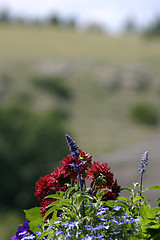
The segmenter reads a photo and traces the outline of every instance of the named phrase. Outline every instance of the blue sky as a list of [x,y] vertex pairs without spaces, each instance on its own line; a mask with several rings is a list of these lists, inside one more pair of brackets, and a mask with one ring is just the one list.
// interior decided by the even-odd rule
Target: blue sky
[[113,32],[115,32],[120,29],[126,19],[131,18],[135,19],[135,22],[140,26],[145,26],[153,19],[160,14],[160,0],[136,0],[132,1],[122,0],[64,0],[46,0],[42,1],[38,0],[0,0],[0,9],[8,9],[11,14],[18,15],[34,17],[44,17],[50,14],[55,13],[59,14],[64,17],[75,17],[79,24],[83,24],[88,23],[97,22],[102,24]]

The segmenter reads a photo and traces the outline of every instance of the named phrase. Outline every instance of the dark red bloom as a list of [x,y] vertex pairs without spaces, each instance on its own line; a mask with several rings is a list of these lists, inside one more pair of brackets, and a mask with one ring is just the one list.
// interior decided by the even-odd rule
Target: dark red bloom
[[76,159],[74,158],[70,155],[67,155],[69,156],[63,158],[63,159],[60,163],[64,173],[64,177],[67,177],[69,174],[70,178],[71,179],[74,181],[76,181],[77,177],[77,170],[72,166],[69,164],[75,163],[76,165]]
[[77,163],[83,162],[81,161],[86,161],[86,163],[82,165],[82,169],[81,167],[80,172],[81,173],[83,178],[86,178],[87,176],[87,171],[89,168],[90,166],[91,168],[92,157],[89,153],[85,152],[84,152],[80,149],[78,149],[79,153],[80,153],[79,158],[79,162]]
[[110,191],[104,194],[102,198],[102,200],[106,201],[109,200],[115,200],[119,195],[120,190],[120,186],[118,186],[117,180],[114,180],[113,178],[113,174],[110,170],[110,168],[107,163],[94,162],[91,166],[87,172],[88,174],[87,180],[92,180],[91,184],[91,188],[94,188],[97,192],[98,190],[99,189],[106,188],[110,190]]
[[[60,163],[63,171],[64,173],[64,177],[68,176],[74,181],[78,180],[77,179],[77,170],[74,168],[73,163],[76,165],[76,158],[75,158],[70,155],[69,155],[63,159]],[[78,163],[79,165],[82,161],[86,161],[86,163],[82,165],[82,167],[80,169],[80,173],[81,173],[83,178],[87,177],[86,176],[86,172],[91,165],[92,157],[91,155],[86,152],[84,152],[80,149],[78,149],[79,153],[80,153],[78,159]]]
[[49,194],[50,190],[54,190],[54,181],[53,177],[52,177],[48,175],[47,175],[42,178],[41,176],[40,179],[36,182],[35,189],[35,196],[39,197],[38,198],[38,200],[43,200],[45,196],[47,196]]
[[62,166],[59,166],[61,167],[57,167],[56,170],[55,168],[51,174],[52,178],[53,176],[54,181],[53,185],[55,190],[57,191],[60,189],[58,188],[63,188],[66,183],[70,183],[70,179],[69,176],[66,175],[64,170]]
[[87,180],[93,180],[93,181],[91,184],[92,187],[93,185],[93,182],[94,182],[96,183],[94,184],[99,186],[104,185],[111,186],[113,182],[113,174],[110,170],[110,168],[107,163],[93,162],[93,163],[87,172],[88,174]]

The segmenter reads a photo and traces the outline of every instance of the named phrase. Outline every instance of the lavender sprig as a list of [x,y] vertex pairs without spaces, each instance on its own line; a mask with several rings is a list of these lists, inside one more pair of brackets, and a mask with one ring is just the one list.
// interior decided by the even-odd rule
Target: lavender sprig
[[77,158],[79,157],[79,153],[77,153],[78,147],[75,142],[76,141],[73,141],[71,137],[67,134],[65,134],[65,135],[69,148],[71,152],[72,157],[76,157],[74,158],[78,157]]
[[[145,168],[148,164],[148,151],[146,151],[143,155],[141,159],[141,160],[140,164],[141,168],[139,168],[139,171],[141,175],[140,184],[140,191],[142,191],[143,176],[143,175],[146,170]],[[140,195],[141,197],[141,192]]]
[[65,134],[66,139],[70,150],[71,152],[72,157],[75,157],[76,159],[76,164],[72,164],[74,165],[74,168],[76,168],[78,176],[80,187],[81,192],[83,189],[81,177],[80,170],[82,164],[78,164],[78,162],[79,152],[77,152],[78,148],[78,147],[75,142],[76,141],[73,141],[71,137],[67,134]]

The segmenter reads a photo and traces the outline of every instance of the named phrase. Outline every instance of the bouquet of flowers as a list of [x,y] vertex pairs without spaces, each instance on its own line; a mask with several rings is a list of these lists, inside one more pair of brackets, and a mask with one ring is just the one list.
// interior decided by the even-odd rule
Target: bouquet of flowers
[[[118,184],[117,180],[114,180],[114,176],[107,163],[92,162],[92,156],[78,148],[76,144],[69,135],[66,134],[66,138],[71,154],[66,157],[60,162],[60,166],[54,169],[52,173],[40,178],[35,185],[35,195],[40,202],[40,207],[36,207],[28,210],[24,210],[27,220],[18,229],[15,236],[12,237],[11,240],[18,240],[37,239],[51,240],[55,239],[59,240],[63,239],[68,240],[80,239],[84,240],[101,239],[113,239],[117,240],[126,239],[134,240],[143,239],[160,239],[160,198],[157,198],[158,206],[152,209],[148,202],[149,200],[141,194],[144,192],[142,184],[144,172],[148,162],[148,152],[145,152],[140,163],[140,184],[137,183],[133,184],[133,189],[125,187],[121,188]],[[127,198],[119,196],[121,191],[128,191],[131,196]],[[160,189],[160,186],[154,186],[147,189]],[[85,186],[87,181],[89,181],[89,187]]]

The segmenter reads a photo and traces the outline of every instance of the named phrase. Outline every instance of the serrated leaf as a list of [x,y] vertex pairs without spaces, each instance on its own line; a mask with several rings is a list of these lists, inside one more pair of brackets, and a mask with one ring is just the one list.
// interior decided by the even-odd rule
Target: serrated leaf
[[140,215],[143,219],[151,217],[150,216],[150,212],[151,208],[150,205],[147,205],[143,204],[140,208],[139,210],[140,214]]
[[32,208],[28,210],[24,210],[26,217],[26,219],[30,221],[34,220],[38,218],[41,218],[41,214],[40,213],[41,211],[39,207],[34,207],[36,208]]
[[30,229],[33,233],[36,233],[37,229],[37,226],[43,223],[43,219],[40,212],[41,212],[41,211],[39,207],[36,207],[28,210],[24,210],[26,217],[26,219],[30,221],[29,223]]

